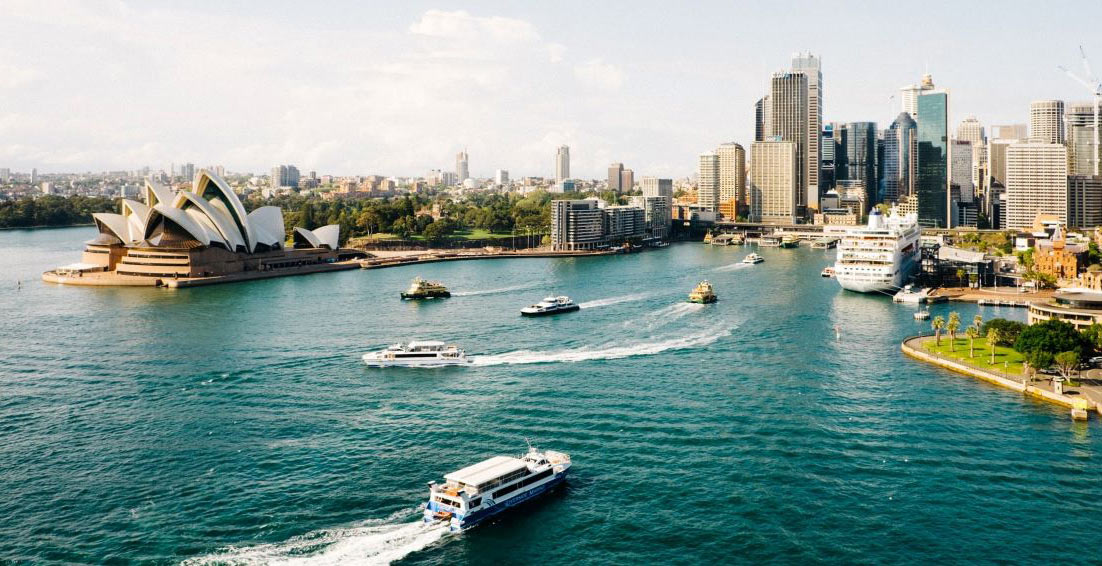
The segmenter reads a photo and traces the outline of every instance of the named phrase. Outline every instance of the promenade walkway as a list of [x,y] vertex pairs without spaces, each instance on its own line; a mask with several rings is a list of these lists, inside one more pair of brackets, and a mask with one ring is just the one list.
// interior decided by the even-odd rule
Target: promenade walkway
[[[967,360],[943,355],[929,349],[926,344],[935,341],[935,336],[926,335],[907,338],[901,345],[903,352],[910,357],[948,369],[958,373],[978,378],[993,384],[1053,403],[1068,407],[1074,407],[1077,399],[1085,399],[1102,416],[1102,380],[1085,375],[1080,378],[1072,378],[1081,384],[1074,387],[1065,386],[1063,394],[1055,392],[1050,376],[1040,375],[1033,381],[1028,381],[1027,376],[1011,367],[1010,371],[997,371],[970,363]],[[942,336],[943,341],[948,338]]]

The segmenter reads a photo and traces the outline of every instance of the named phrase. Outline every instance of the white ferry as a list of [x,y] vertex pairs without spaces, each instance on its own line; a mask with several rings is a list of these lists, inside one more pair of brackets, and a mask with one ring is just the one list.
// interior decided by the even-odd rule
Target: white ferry
[[742,263],[747,264],[755,264],[760,263],[765,261],[763,257],[756,253],[751,253],[745,257],[742,261]]
[[580,306],[567,296],[560,296],[558,297],[546,297],[540,302],[521,309],[521,314],[525,316],[540,316],[556,314],[580,310]]
[[854,227],[842,230],[834,268],[838,282],[844,289],[860,292],[883,292],[897,290],[910,276],[918,264],[920,231],[916,214],[884,216],[875,208],[869,215],[867,226]]
[[423,513],[424,522],[431,523],[446,521],[453,532],[469,528],[486,519],[547,492],[564,482],[572,463],[568,454],[552,451],[539,451],[530,445],[528,452],[521,457],[497,456],[448,474],[444,476],[445,484],[429,483],[429,498]]
[[371,352],[364,354],[362,358],[365,364],[371,367],[437,367],[457,365],[466,365],[472,363],[463,350],[453,345],[449,345],[439,341],[412,341],[405,345],[396,344],[377,352]]

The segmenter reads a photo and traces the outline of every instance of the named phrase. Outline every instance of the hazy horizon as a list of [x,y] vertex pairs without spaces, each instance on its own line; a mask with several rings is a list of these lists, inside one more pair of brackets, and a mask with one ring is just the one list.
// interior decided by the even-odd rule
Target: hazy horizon
[[794,52],[809,50],[823,59],[824,122],[876,121],[882,129],[899,111],[898,89],[930,71],[937,86],[952,90],[951,125],[972,114],[985,125],[1027,122],[1031,99],[1087,100],[1089,92],[1057,69],[1061,64],[1082,75],[1079,44],[1102,70],[1102,42],[1095,29],[1102,13],[1099,3],[1039,9],[1036,4],[926,2],[919,11],[893,5],[842,8],[803,2],[774,5],[697,4],[685,9],[664,3],[633,3],[630,7],[569,2],[547,5],[474,2],[444,7],[417,1],[400,5],[339,2],[322,9],[286,2],[224,6],[213,2],[7,2],[0,33],[0,167],[51,173],[168,167],[170,163],[219,164],[233,171],[263,172],[282,162],[321,173],[421,176],[431,169],[453,170],[455,153],[467,148],[472,176],[489,177],[500,167],[515,177],[552,175],[556,146],[569,144],[574,177],[601,178],[609,162],[623,162],[637,174],[679,177],[693,173],[697,155],[729,140],[748,146],[753,136],[753,104],[764,92],[770,73],[787,67]]

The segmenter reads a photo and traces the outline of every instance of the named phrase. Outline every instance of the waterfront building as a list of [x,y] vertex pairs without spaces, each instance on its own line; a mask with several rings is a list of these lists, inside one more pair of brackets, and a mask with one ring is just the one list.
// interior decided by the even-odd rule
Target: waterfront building
[[603,231],[603,236],[609,244],[616,245],[633,240],[643,238],[647,232],[646,215],[644,208],[631,205],[610,205],[601,210],[604,216]]
[[918,198],[918,222],[922,227],[943,228],[950,228],[950,178],[948,132],[949,92],[928,90],[917,97],[917,172],[915,186],[915,193]]
[[1064,102],[1060,100],[1039,100],[1031,102],[1030,109],[1029,142],[1034,143],[1065,144]]
[[1093,324],[1102,324],[1102,293],[1097,289],[1071,288],[1062,288],[1057,291],[1051,299],[1030,302],[1027,315],[1027,321],[1030,325],[1049,320],[1059,320],[1072,324],[1080,331],[1084,330]]
[[500,187],[505,186],[509,184],[509,175],[508,170],[498,169],[495,174],[495,184]]
[[722,204],[732,202],[744,204],[746,188],[745,184],[746,178],[745,150],[740,144],[732,142],[719,145],[715,152],[718,159],[719,184],[718,203]]
[[1036,241],[1034,247],[1032,269],[1039,273],[1052,276],[1058,281],[1069,281],[1075,279],[1078,275],[1079,269],[1086,259],[1088,248],[1087,244],[1075,244],[1067,243],[1064,231],[1058,223],[1050,238]]
[[467,152],[464,150],[456,154],[456,171],[457,183],[461,183],[470,178],[469,169],[469,157]]
[[1090,228],[1102,225],[1102,176],[1086,175],[1068,175],[1068,227]]
[[698,172],[697,203],[706,210],[713,211],[718,210],[720,177],[719,170],[719,156],[714,152],[707,152],[700,155],[698,161]]
[[563,181],[570,178],[570,158],[569,147],[566,145],[562,145],[557,149],[555,164],[555,177],[556,181],[561,183]]
[[642,182],[642,195],[644,198],[659,197],[665,200],[666,220],[665,218],[666,229],[669,230],[669,224],[672,220],[673,190],[673,184],[672,179],[668,179],[652,177],[643,177]]
[[796,223],[799,200],[799,186],[797,182],[800,163],[796,143],[789,141],[767,141],[754,143],[751,148],[750,183],[749,187],[751,220],[757,222],[792,224]]
[[612,163],[608,169],[608,190],[617,192],[618,193],[622,191],[622,174],[624,170],[624,167],[622,163]]
[[43,275],[44,280],[89,285],[162,285],[165,280],[233,275],[331,263],[339,258],[339,224],[312,230],[294,229],[294,249],[283,249],[286,236],[281,209],[273,206],[260,207],[249,213],[221,176],[201,168],[189,189],[176,191],[147,179],[141,202],[124,198],[120,204],[120,213],[97,213],[92,215],[99,235],[87,243],[80,263],[62,267]]
[[1042,143],[1017,143],[1009,146],[1006,153],[1006,184],[1007,206],[1005,227],[1012,229],[1027,229],[1031,227],[1038,214],[1053,214],[1063,222],[1067,220],[1067,197],[1068,193],[1067,166],[1067,151],[1063,145]]
[[821,136],[823,123],[822,119],[823,103],[823,79],[820,59],[809,52],[794,55],[792,62],[792,71],[807,75],[807,115],[806,132],[807,145],[805,158],[806,164],[806,196],[803,202],[808,208],[819,209],[819,198],[822,192],[820,186]]
[[[810,168],[819,171],[819,157],[818,153],[812,163],[808,161],[810,143],[808,138],[809,106],[808,74],[788,72],[775,73],[771,79],[770,99],[773,104],[773,139],[795,143],[797,168],[796,175],[797,207],[806,206],[819,207],[818,185],[815,189],[814,202],[809,204],[809,194]],[[818,137],[818,130],[813,133]]]
[[589,250],[596,249],[605,244],[604,233],[604,216],[595,199],[586,199],[582,200],[554,200],[551,204],[551,236],[553,250]]
[[[843,125],[836,134],[835,173],[836,178],[835,187],[840,186],[843,181],[860,181],[867,192],[864,202],[872,204],[878,201],[877,194],[878,183],[877,164],[877,127],[875,122],[853,122]],[[861,215],[868,211],[862,210]]]
[[668,239],[672,220],[671,200],[664,196],[645,196],[631,196],[632,206],[643,210],[646,235],[645,239],[664,241]]
[[912,119],[918,119],[918,98],[924,91],[933,90],[934,86],[931,75],[928,73],[923,75],[921,83],[909,85],[901,88],[901,110],[909,114]]

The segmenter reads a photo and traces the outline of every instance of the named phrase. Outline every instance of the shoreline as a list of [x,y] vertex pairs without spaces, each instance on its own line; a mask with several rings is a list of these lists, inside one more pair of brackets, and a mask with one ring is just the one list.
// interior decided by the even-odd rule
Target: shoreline
[[80,227],[94,227],[95,223],[79,223],[77,224],[55,225],[18,226],[8,227],[0,227],[0,231],[29,230],[58,229]]
[[921,344],[933,337],[929,335],[920,335],[906,338],[901,343],[901,349],[906,356],[963,375],[970,376],[995,385],[1018,392],[1031,397],[1067,408],[1074,408],[1076,399],[1087,400],[1098,414],[1102,416],[1102,403],[1091,400],[1088,396],[1081,393],[1073,397],[1065,394],[1059,394],[1037,386],[1014,380],[1009,377],[970,366],[952,359],[945,358],[931,354],[921,349]]

